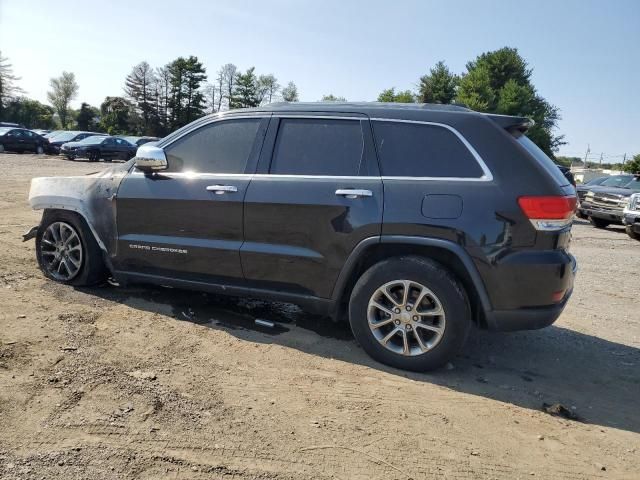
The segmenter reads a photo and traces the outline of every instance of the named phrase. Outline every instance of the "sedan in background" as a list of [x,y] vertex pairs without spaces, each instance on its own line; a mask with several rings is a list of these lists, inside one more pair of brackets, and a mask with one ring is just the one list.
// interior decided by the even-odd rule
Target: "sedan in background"
[[62,145],[60,153],[71,159],[82,158],[86,158],[90,161],[99,161],[101,158],[108,162],[115,160],[128,160],[134,157],[137,150],[137,146],[121,138],[116,137],[96,135],[88,137],[80,141],[66,143]]
[[157,137],[145,136],[137,137],[139,136],[122,136],[124,137],[120,137],[133,144],[137,146],[140,146],[147,143],[152,142],[156,142],[161,139]]
[[64,131],[54,136],[48,137],[49,141],[45,148],[46,153],[56,155],[60,153],[62,145],[66,143],[79,141],[90,136],[101,135],[107,135],[94,132],[76,131]]
[[43,137],[29,130],[21,128],[5,127],[0,127],[0,153],[7,151],[19,152],[20,153],[29,151],[39,154],[44,154],[46,141]]

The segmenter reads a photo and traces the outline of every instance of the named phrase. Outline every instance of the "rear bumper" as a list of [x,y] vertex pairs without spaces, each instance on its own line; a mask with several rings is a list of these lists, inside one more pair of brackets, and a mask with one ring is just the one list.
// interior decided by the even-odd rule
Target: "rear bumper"
[[493,311],[487,314],[486,319],[488,329],[494,331],[508,331],[533,330],[546,327],[554,323],[563,311],[572,293],[572,290],[567,293],[562,301],[558,304],[547,307],[540,307],[524,308],[513,310],[509,310]]
[[[546,281],[538,275],[531,275],[530,283],[525,285],[522,281],[518,282],[518,289],[526,291],[529,298],[534,298],[534,292],[543,292],[546,296],[549,286],[556,291],[561,290],[565,291],[563,298],[558,303],[535,306],[527,306],[514,308],[493,310],[485,313],[486,324],[488,329],[494,331],[510,331],[539,329],[553,324],[561,314],[573,292],[574,279],[577,272],[577,263],[574,257],[567,253],[569,264],[555,266],[564,271],[560,278],[549,276]],[[528,278],[525,266],[523,264],[520,279]]]

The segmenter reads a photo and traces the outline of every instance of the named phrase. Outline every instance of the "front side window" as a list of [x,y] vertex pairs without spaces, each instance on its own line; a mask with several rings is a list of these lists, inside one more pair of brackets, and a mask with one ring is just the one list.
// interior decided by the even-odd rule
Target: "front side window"
[[454,133],[446,128],[435,125],[386,121],[374,121],[373,125],[375,138],[383,176],[479,178],[484,172],[470,151]]
[[313,118],[309,119],[281,119],[279,127],[270,170],[270,174],[303,175],[343,176],[355,176],[359,173],[364,151],[364,142],[361,124],[360,120],[350,120]]
[[165,148],[169,172],[193,172],[238,174],[244,172],[256,138],[261,119],[241,119],[216,122],[206,125],[178,140]]

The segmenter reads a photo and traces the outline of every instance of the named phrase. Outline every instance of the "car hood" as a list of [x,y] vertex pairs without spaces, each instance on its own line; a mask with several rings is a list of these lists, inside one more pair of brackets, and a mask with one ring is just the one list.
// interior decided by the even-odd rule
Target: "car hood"
[[[88,145],[86,144],[81,144],[81,142],[76,141],[73,141],[69,142],[62,142],[62,146],[64,146],[68,148],[76,148],[78,147]],[[57,144],[59,142],[52,142],[50,143],[55,143]]]
[[592,189],[595,195],[605,195],[625,197],[629,196],[636,192],[633,189],[614,187],[600,187],[597,189]]

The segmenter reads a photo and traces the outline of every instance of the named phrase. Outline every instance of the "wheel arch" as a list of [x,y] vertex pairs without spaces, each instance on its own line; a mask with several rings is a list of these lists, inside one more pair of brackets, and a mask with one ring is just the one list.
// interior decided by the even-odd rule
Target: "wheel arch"
[[77,216],[84,222],[93,236],[96,242],[102,251],[105,258],[108,258],[106,246],[89,220],[86,212],[79,206],[73,204],[76,202],[69,202],[65,204],[57,203],[59,204],[51,204],[47,206],[44,205],[33,208],[36,209],[43,209],[43,219],[48,216],[52,216],[59,212],[63,212],[75,214]]
[[466,291],[471,305],[474,321],[479,327],[486,328],[485,312],[492,311],[491,303],[484,284],[476,267],[468,253],[460,246],[448,240],[433,238],[408,236],[384,235],[377,237],[371,237],[364,240],[357,245],[348,258],[337,280],[333,290],[332,298],[334,305],[333,315],[337,317],[341,314],[345,305],[348,301],[355,283],[362,273],[379,261],[389,258],[410,255],[416,255],[431,259],[441,264],[452,272],[462,284]]

